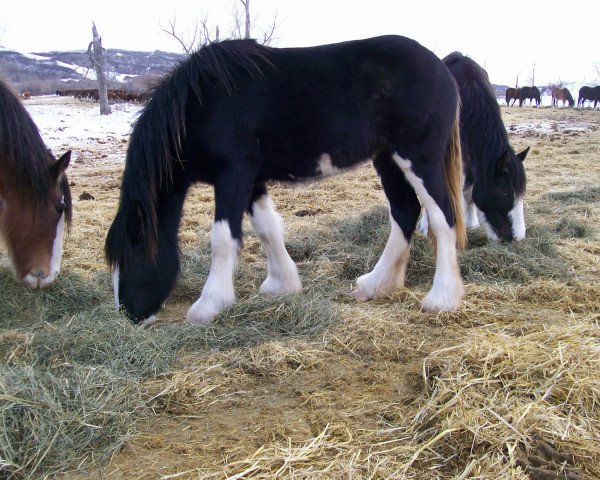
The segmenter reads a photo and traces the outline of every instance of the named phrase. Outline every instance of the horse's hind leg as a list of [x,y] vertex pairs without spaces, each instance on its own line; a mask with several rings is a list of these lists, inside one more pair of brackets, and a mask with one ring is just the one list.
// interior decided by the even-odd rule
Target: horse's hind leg
[[248,208],[251,222],[257,235],[260,239],[267,256],[267,277],[260,287],[260,292],[267,295],[282,295],[301,291],[302,286],[295,263],[289,255],[285,247],[281,217],[276,212],[264,185],[258,185],[255,189]]
[[401,171],[393,161],[390,154],[386,153],[377,155],[374,165],[380,177],[384,191],[389,201],[391,230],[389,238],[381,257],[371,272],[361,276],[357,280],[357,287],[351,295],[360,301],[392,294],[404,285],[405,274],[409,258],[409,243],[417,222],[421,208],[417,197],[412,187],[408,184]]
[[235,172],[228,174],[222,174],[217,180],[215,186],[215,222],[212,229],[211,244],[211,265],[209,275],[199,298],[189,309],[186,318],[189,323],[201,325],[209,322],[223,310],[234,303],[235,299],[233,280],[238,248],[242,240],[242,217],[252,193],[253,183],[253,172]]
[[406,179],[413,188],[419,197],[428,214],[429,226],[436,240],[436,268],[432,288],[422,301],[423,308],[430,311],[447,310],[456,310],[460,305],[464,292],[457,259],[456,244],[456,232],[453,219],[454,215],[444,180],[442,167],[425,169],[415,171],[411,160],[402,158],[399,154],[394,154],[394,160],[403,172]]

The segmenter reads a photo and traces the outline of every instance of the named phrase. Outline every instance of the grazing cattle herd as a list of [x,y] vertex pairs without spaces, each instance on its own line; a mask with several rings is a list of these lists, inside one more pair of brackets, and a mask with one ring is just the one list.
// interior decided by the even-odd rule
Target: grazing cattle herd
[[[148,92],[138,93],[127,92],[125,89],[108,89],[107,93],[109,101],[115,101],[139,103],[145,103],[150,99],[150,95]],[[98,89],[66,89],[64,90],[56,90],[55,94],[59,96],[72,96],[78,99],[86,99],[95,101],[99,101],[99,93]]]

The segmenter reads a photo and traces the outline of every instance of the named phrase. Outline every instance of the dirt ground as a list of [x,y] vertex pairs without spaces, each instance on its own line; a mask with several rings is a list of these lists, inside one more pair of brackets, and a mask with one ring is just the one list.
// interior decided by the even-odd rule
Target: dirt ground
[[[411,265],[408,271],[408,288],[387,299],[360,304],[349,297],[352,282],[341,283],[334,300],[339,320],[317,337],[268,341],[257,346],[185,356],[179,369],[146,385],[148,393],[157,397],[155,412],[137,424],[138,431],[104,469],[91,475],[114,479],[235,478],[445,478],[444,469],[415,455],[408,468],[401,449],[409,424],[415,417],[427,389],[424,372],[429,358],[465,345],[465,341],[492,331],[527,332],[557,325],[596,324],[600,318],[596,288],[600,285],[600,244],[597,227],[600,203],[562,204],[548,202],[547,192],[578,191],[600,187],[600,113],[590,110],[501,107],[514,150],[532,147],[525,164],[527,173],[526,216],[528,224],[553,225],[567,217],[589,227],[593,233],[580,238],[558,238],[555,247],[573,271],[577,284],[542,277],[523,284],[501,279],[496,282],[467,282],[464,308],[453,314],[432,314],[419,311],[419,302],[430,286],[411,282]],[[111,141],[89,145],[69,171],[76,214],[72,233],[66,242],[62,268],[87,277],[105,269],[103,241],[115,213],[127,144],[117,136]],[[284,221],[288,242],[308,232],[363,214],[386,202],[373,168],[367,164],[354,171],[322,182],[293,187],[273,185],[269,191]],[[183,253],[208,246],[213,211],[212,190],[206,186],[196,186],[188,198],[180,238]],[[245,222],[246,242],[238,262],[259,277],[265,273],[265,257],[249,224]],[[160,313],[157,328],[169,322],[183,322],[191,301],[175,294]],[[465,478],[486,478],[485,468],[475,465],[462,469]],[[301,277],[309,276],[311,264],[299,262]],[[336,265],[323,267],[324,276]],[[570,304],[585,305],[577,310]]]

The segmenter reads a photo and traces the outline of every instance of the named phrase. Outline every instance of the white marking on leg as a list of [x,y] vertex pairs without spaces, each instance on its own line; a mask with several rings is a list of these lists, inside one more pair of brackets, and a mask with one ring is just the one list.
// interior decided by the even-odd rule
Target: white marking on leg
[[51,257],[50,260],[50,267],[48,276],[45,278],[40,278],[39,283],[40,288],[43,288],[53,283],[60,270],[63,248],[64,218],[64,214],[62,214],[57,224],[56,232],[53,244]]
[[317,165],[316,170],[317,177],[326,177],[336,175],[347,171],[357,167],[372,160],[370,158],[354,163],[353,164],[343,168],[338,167],[334,165],[330,155],[326,153],[322,153],[317,161]]
[[334,166],[331,159],[330,155],[325,153],[320,156],[316,170],[318,175],[323,177],[335,175],[341,173],[342,169]]
[[435,311],[442,310],[455,310],[459,308],[464,292],[457,259],[455,229],[449,226],[443,213],[435,201],[428,192],[424,185],[423,180],[413,172],[411,161],[402,158],[398,154],[394,154],[393,159],[402,170],[406,179],[411,185],[419,197],[428,214],[429,223],[437,242],[436,269],[432,288],[422,301],[422,305],[425,310]]
[[371,272],[361,276],[357,280],[357,288],[350,294],[355,298],[361,301],[365,301],[374,298],[390,295],[404,285],[405,274],[409,259],[409,245],[403,232],[390,213],[391,232],[384,250],[379,260]]
[[422,235],[426,236],[428,235],[429,221],[428,223],[427,211],[424,209],[422,209],[421,218],[419,223],[418,230]]
[[496,241],[500,240],[494,229],[489,222],[484,212],[478,209],[477,212],[478,218],[480,222],[484,227],[489,240]]
[[285,247],[282,224],[282,219],[275,210],[271,198],[265,195],[256,200],[253,205],[250,220],[267,254],[267,277],[260,287],[260,293],[274,296],[300,292],[302,288],[296,265],[289,255]]
[[119,268],[117,264],[112,271],[112,275],[113,293],[115,306],[118,310],[120,306],[119,293],[119,283],[120,279],[119,274]]
[[465,220],[465,224],[466,228],[473,229],[479,227],[479,222],[477,214],[477,209],[475,203],[473,202],[472,195],[473,186],[463,189],[463,211]]
[[151,316],[144,320],[139,323],[144,326],[148,326],[154,324],[157,320],[157,319],[156,315],[151,315]]
[[209,275],[200,297],[189,309],[186,318],[189,323],[200,325],[207,324],[223,310],[234,303],[235,297],[233,282],[233,277],[238,247],[238,242],[232,238],[229,225],[226,219],[213,224],[211,242],[212,260]]
[[524,200],[523,196],[519,196],[515,198],[514,208],[509,212],[508,216],[511,222],[513,238],[516,240],[521,240],[525,238],[526,234],[526,230],[524,214]]

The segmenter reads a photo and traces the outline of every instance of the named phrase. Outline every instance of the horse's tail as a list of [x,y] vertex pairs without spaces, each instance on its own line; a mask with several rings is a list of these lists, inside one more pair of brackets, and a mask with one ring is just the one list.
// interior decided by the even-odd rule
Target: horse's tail
[[445,159],[445,183],[449,196],[454,218],[457,248],[462,249],[466,246],[466,229],[463,215],[462,198],[463,174],[461,144],[460,133],[460,100],[458,104]]

